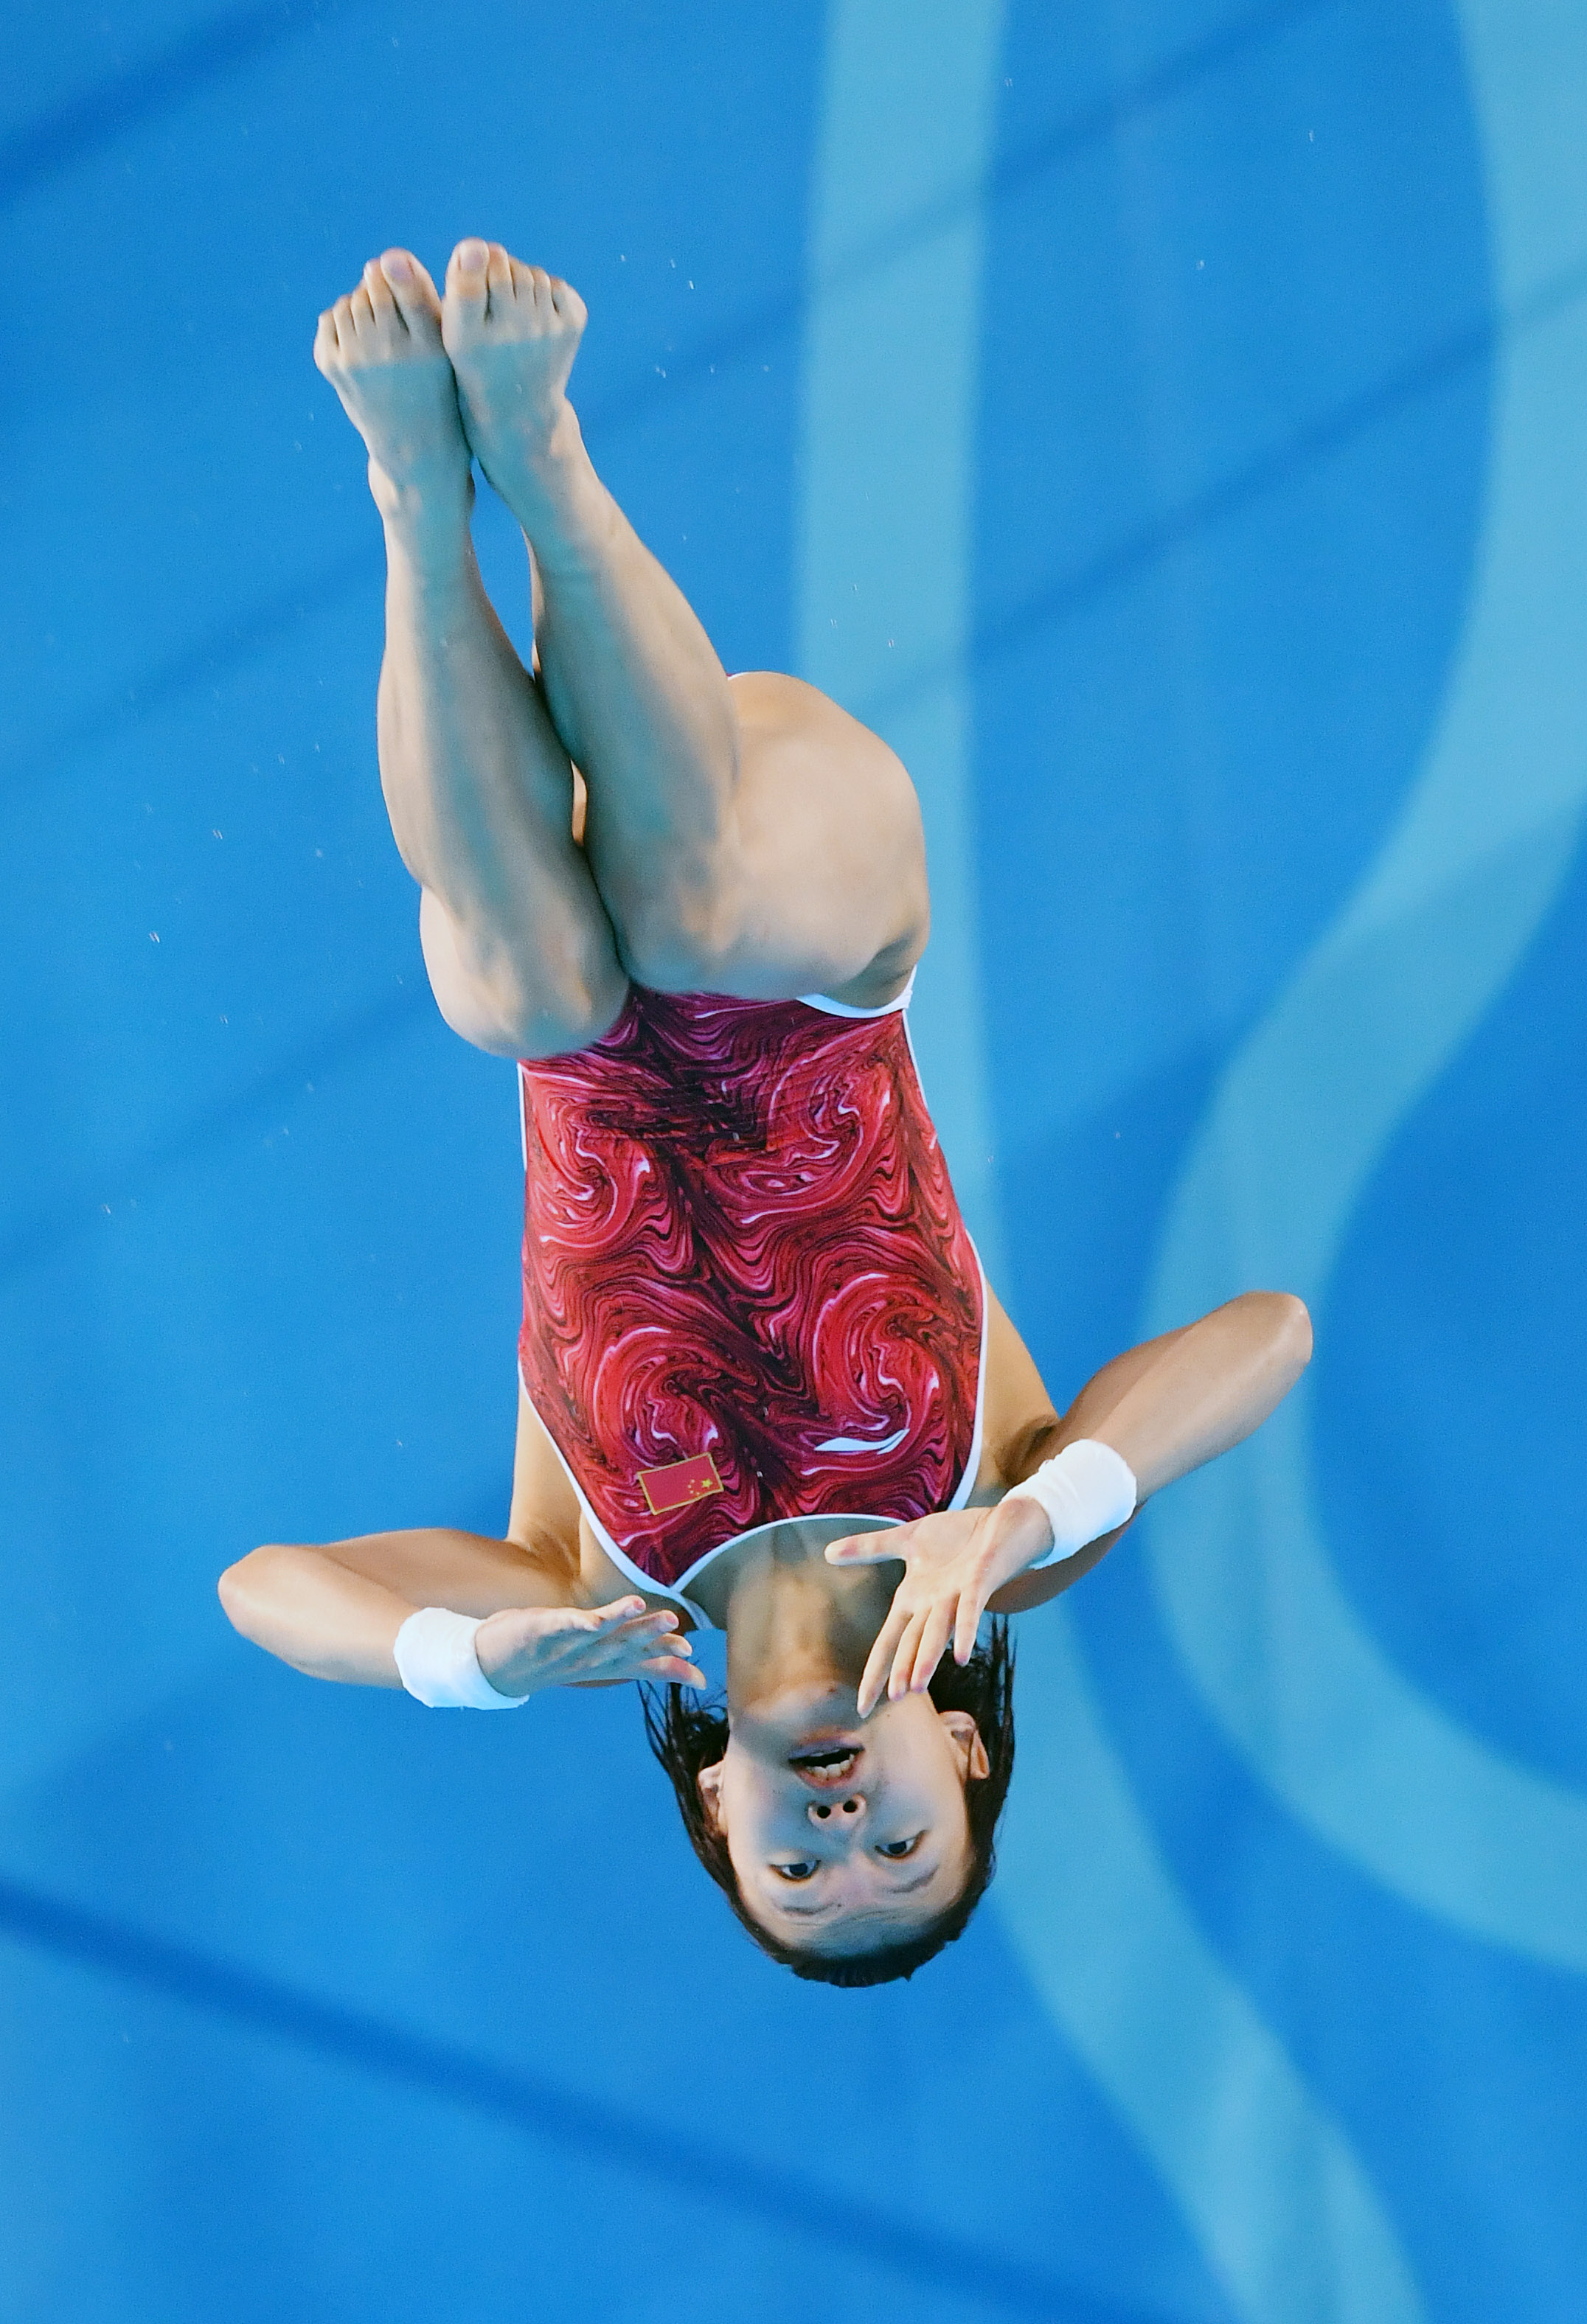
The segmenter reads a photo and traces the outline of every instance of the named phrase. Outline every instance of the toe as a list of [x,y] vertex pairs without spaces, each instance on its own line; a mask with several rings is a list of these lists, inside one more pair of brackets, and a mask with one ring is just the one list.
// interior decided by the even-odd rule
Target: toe
[[376,322],[401,327],[401,319],[390,284],[378,261],[372,260],[366,263],[361,287],[369,302],[372,315]]
[[422,314],[432,319],[438,318],[441,304],[429,273],[411,253],[399,247],[385,251],[377,263],[399,309],[411,327],[417,315]]
[[587,320],[587,310],[580,296],[571,284],[559,278],[551,278],[549,295],[552,308],[560,322],[576,332],[581,333]]
[[513,297],[516,288],[514,262],[503,245],[494,243],[488,245],[488,281],[494,304],[496,300],[509,300]]
[[368,290],[362,281],[349,296],[347,302],[352,327],[355,334],[361,336],[373,330],[374,319]]
[[483,303],[487,295],[489,251],[485,242],[472,236],[458,243],[453,253],[447,270],[447,291],[468,303]]
[[521,307],[546,309],[549,305],[551,279],[543,267],[518,260],[503,252],[515,299]]

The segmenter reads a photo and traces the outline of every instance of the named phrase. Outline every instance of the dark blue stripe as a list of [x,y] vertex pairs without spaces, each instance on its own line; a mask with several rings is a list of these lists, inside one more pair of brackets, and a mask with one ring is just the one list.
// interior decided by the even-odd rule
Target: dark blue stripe
[[195,1951],[0,1878],[0,1929],[14,1940],[289,2044],[500,2120],[511,2127],[665,2187],[697,2203],[715,2201],[802,2237],[886,2265],[902,2276],[1017,2315],[1066,2324],[1145,2324],[1142,2318],[1078,2294],[987,2251],[878,2210],[827,2188],[770,2172],[725,2150],[691,2140],[427,2036],[318,1998],[255,1972],[217,1962]]
[[320,12],[299,0],[265,0],[267,4],[208,21],[142,63],[24,124],[0,143],[0,207],[14,203],[41,181],[103,149],[125,133],[166,111],[311,26]]
[[407,1031],[420,1019],[435,1013],[429,982],[420,978],[317,1032],[312,1043],[243,1086],[217,1098],[177,1127],[92,1179],[85,1177],[0,1236],[0,1282],[55,1253],[74,1236],[89,1231],[140,1189],[181,1164],[279,1119],[314,1084],[333,1070]]
[[[1586,260],[1546,282],[1513,313],[1490,317],[1451,337],[1393,375],[1346,400],[1239,470],[1004,612],[976,623],[970,646],[977,663],[1023,644],[1031,634],[1084,608],[1103,595],[1139,577],[1191,539],[1240,514],[1478,365],[1490,363],[1499,346],[1587,296]],[[904,671],[895,687],[854,707],[872,723],[913,697],[939,675],[933,668]]]

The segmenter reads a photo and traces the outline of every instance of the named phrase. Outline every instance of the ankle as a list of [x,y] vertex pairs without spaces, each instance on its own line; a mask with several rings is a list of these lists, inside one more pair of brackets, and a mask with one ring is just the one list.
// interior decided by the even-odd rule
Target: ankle
[[389,571],[426,587],[448,585],[461,578],[473,566],[473,542],[468,515],[473,495],[418,494],[409,486],[377,503],[381,505]]
[[510,503],[544,576],[584,565],[592,554],[599,557],[609,544],[616,515],[615,503],[593,468],[572,409],[567,406],[566,428],[559,425],[550,438],[522,462]]
[[433,510],[406,510],[386,513],[384,522],[388,584],[427,598],[447,596],[468,585],[476,569],[471,534],[466,513],[461,521],[446,519]]
[[442,549],[467,537],[475,492],[472,467],[465,461],[449,461],[427,474],[411,472],[397,479],[372,458],[368,465],[368,482],[388,536],[406,547],[420,548],[432,542]]

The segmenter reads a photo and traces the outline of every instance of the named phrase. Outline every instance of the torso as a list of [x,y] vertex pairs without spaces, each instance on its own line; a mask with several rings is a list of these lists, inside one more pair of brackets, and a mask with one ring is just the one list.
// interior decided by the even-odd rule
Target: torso
[[[556,1602],[573,1602],[587,1608],[606,1605],[636,1587],[633,1579],[613,1562],[584,1517],[562,1462],[521,1385],[510,1540],[560,1576]],[[965,1507],[994,1506],[1010,1485],[1057,1447],[1059,1423],[1036,1366],[990,1285],[986,1286],[986,1353],[981,1451],[974,1482]],[[700,1619],[722,1628],[721,1609],[739,1563],[751,1545],[731,1546],[695,1582],[687,1596],[658,1591],[647,1582],[637,1585],[651,1609],[682,1605],[686,1629]],[[848,1529],[840,1519],[807,1520],[829,1539]],[[1075,1565],[1091,1562],[1088,1552]]]
[[522,1385],[579,1497],[586,1586],[633,1587],[693,1604],[709,1565],[759,1529],[798,1517],[822,1518],[834,1538],[860,1518],[903,1519],[967,1499],[977,1487],[984,1305],[980,1273],[918,1084],[901,1013],[653,993],[636,988],[617,1026],[591,1049],[521,1068],[527,1171]]

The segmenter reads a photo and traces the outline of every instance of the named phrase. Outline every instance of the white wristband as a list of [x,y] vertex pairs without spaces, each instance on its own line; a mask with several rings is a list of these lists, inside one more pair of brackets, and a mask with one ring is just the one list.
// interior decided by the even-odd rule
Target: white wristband
[[429,1607],[412,1613],[400,1628],[392,1647],[396,1665],[405,1690],[428,1707],[459,1707],[506,1711],[519,1709],[528,1698],[506,1696],[492,1686],[479,1666],[474,1641],[481,1621],[442,1608]]
[[1038,1571],[1067,1559],[1093,1541],[1123,1525],[1137,1506],[1137,1482],[1133,1472],[1115,1451],[1093,1439],[1074,1441],[1003,1498],[1025,1498],[1038,1502],[1047,1517],[1053,1535],[1052,1547],[1024,1571]]

